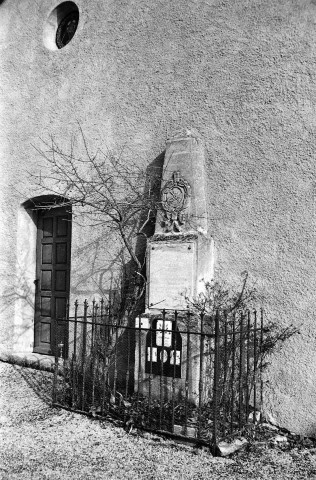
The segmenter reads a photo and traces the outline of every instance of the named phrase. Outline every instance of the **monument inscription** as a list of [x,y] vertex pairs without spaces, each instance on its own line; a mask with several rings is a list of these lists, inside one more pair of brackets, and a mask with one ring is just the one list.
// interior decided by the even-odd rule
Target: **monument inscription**
[[195,271],[196,251],[194,242],[182,242],[172,243],[158,242],[150,247],[149,278],[150,278],[149,291],[149,308],[168,309],[186,309],[187,302],[186,302],[183,294],[190,296],[194,295],[194,279]]

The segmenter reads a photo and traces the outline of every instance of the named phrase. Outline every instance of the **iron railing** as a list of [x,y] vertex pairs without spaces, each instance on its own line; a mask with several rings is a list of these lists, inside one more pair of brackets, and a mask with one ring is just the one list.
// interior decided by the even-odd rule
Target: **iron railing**
[[262,373],[265,329],[263,311],[227,314],[218,312],[213,316],[180,311],[162,311],[154,315],[143,315],[137,318],[119,317],[109,311],[104,302],[92,302],[91,307],[86,300],[81,309],[76,301],[73,316],[57,321],[55,368],[53,394],[53,404],[102,417],[119,419],[130,430],[133,426],[171,435],[175,435],[210,445],[214,449],[219,440],[230,436],[256,420],[256,413],[261,410],[263,395]]

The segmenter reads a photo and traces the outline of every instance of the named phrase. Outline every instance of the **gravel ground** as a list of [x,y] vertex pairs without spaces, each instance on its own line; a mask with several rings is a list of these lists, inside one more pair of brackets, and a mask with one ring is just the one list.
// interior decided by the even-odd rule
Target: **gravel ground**
[[50,480],[81,479],[228,479],[316,479],[316,449],[297,448],[287,451],[270,447],[266,444],[253,444],[248,452],[242,452],[230,459],[214,458],[207,452],[193,449],[152,435],[135,433],[128,435],[123,429],[84,416],[49,407],[52,374],[0,362],[0,479]]

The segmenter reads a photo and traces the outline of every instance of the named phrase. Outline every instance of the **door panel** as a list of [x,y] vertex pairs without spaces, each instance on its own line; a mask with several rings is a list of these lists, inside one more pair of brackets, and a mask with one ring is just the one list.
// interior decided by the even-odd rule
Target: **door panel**
[[56,221],[57,219],[57,231],[56,233],[58,237],[63,236],[67,236],[68,232],[68,226],[67,222],[65,222],[64,216],[60,215],[58,215]]
[[42,263],[45,264],[52,264],[52,245],[50,244],[44,244],[46,245],[42,245]]
[[52,289],[52,271],[50,270],[42,270],[41,275],[41,283],[40,283],[42,292],[43,291],[51,291]]
[[[42,219],[42,223],[43,237],[52,237],[53,235],[53,217],[47,217],[49,218],[44,218]],[[38,214],[41,215],[41,212]]]
[[55,290],[59,292],[64,292],[66,291],[67,281],[67,272],[64,270],[56,270],[55,273]]
[[[69,295],[70,275],[71,221],[71,214],[64,208],[54,208],[49,210],[40,210],[38,214],[37,247],[37,286],[35,298],[35,331],[34,352],[53,355],[55,352],[55,346],[56,318],[66,318],[67,299]],[[66,324],[60,326],[60,334],[66,332]],[[60,338],[58,344],[64,339]]]
[[52,298],[48,297],[41,296],[41,313],[40,313],[42,317],[51,317],[51,299]]
[[57,243],[56,246],[56,263],[59,264],[66,264],[67,262],[67,243]]

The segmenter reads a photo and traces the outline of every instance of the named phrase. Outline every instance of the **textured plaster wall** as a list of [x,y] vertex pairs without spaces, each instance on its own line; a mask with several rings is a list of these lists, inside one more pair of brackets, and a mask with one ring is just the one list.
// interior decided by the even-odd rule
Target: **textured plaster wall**
[[[274,0],[198,0],[182,2],[155,0],[76,1],[80,11],[79,28],[72,42],[62,50],[51,52],[44,47],[42,38],[44,22],[57,2],[46,0],[39,2],[5,0],[0,6],[1,90],[0,114],[1,208],[1,256],[4,274],[1,281],[7,288],[16,273],[17,215],[20,203],[33,194],[25,171],[44,172],[40,157],[32,147],[53,133],[65,148],[79,121],[93,147],[124,148],[126,161],[132,158],[142,162],[154,160],[164,149],[168,134],[180,126],[191,125],[199,131],[206,143],[211,231],[217,246],[217,276],[235,282],[243,270],[248,270],[259,291],[265,295],[265,303],[272,317],[284,325],[293,323],[301,328],[301,334],[289,342],[284,350],[274,358],[269,373],[270,386],[267,390],[267,406],[282,425],[301,433],[316,434],[316,408],[315,403],[316,356],[314,315],[315,269],[315,208],[316,6],[314,1]],[[86,281],[92,293],[96,281],[102,283],[102,267],[107,264],[106,251],[74,225],[72,283],[74,290],[84,294]],[[14,321],[12,298],[7,296],[2,309],[1,333],[9,331]],[[89,280],[95,268],[98,272],[96,279]],[[93,232],[96,238],[102,237],[102,232]],[[111,252],[111,238],[107,248]]]

